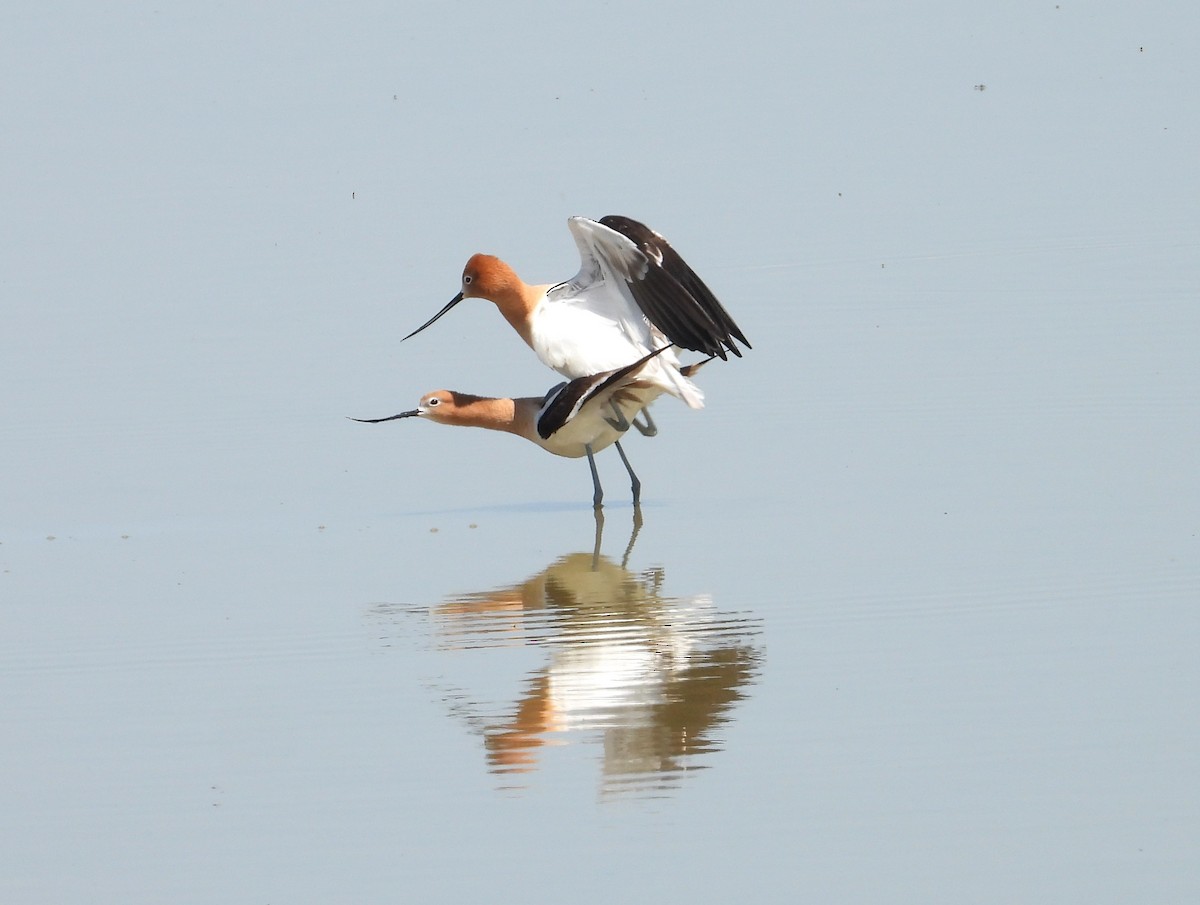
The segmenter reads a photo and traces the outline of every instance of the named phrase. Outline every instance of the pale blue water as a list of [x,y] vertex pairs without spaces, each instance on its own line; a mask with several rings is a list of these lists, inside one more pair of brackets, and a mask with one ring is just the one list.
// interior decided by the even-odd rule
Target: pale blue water
[[[508,893],[535,900],[798,898],[836,902],[1189,901],[1199,893],[1197,765],[1200,384],[1194,13],[1157,3],[1121,10],[1065,5],[598,6],[570,11],[484,5],[387,10],[357,5],[229,10],[18,6],[0,37],[4,147],[0,464],[0,897],[6,902],[443,901]],[[406,409],[431,388],[532,396],[555,382],[486,303],[464,304],[419,338],[397,341],[451,298],[470,252],[500,253],[532,281],[568,278],[577,267],[566,216],[634,215],[663,232],[714,289],[755,345],[743,360],[705,368],[706,410],[657,404],[660,436],[627,443],[646,500],[636,538],[624,471],[613,453],[598,457],[609,505],[598,545],[585,463],[552,458],[516,438],[407,422],[370,426],[344,420]]]

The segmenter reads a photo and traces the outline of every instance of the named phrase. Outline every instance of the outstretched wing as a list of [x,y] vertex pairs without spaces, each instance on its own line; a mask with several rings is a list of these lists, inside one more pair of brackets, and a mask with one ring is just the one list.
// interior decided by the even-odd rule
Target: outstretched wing
[[578,217],[569,219],[569,225],[580,249],[584,272],[598,272],[600,259],[626,281],[633,299],[649,320],[670,340],[681,347],[726,359],[728,351],[740,357],[739,342],[749,349],[750,344],[740,329],[699,277],[661,235],[635,220],[623,216],[609,215],[597,222]]

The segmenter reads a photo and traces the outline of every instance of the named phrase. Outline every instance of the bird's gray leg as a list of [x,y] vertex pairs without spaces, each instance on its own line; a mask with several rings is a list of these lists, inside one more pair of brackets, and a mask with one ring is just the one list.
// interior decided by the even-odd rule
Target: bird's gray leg
[[621,432],[628,431],[630,424],[614,400],[610,399],[608,403],[616,418],[610,418],[604,415],[604,420],[615,429]]
[[657,427],[653,420],[648,407],[643,409],[640,413],[646,424],[639,423],[636,415],[632,421],[632,425],[644,436],[649,437],[653,437],[657,435],[658,431]]
[[633,502],[635,509],[639,508],[641,483],[631,467],[628,459],[618,440],[615,446],[628,472],[631,479],[631,486],[633,498]]
[[593,500],[594,508],[598,510],[602,507],[603,492],[599,481],[598,474],[594,461],[593,452],[590,444],[585,444],[585,449],[591,473],[594,486],[594,495]]

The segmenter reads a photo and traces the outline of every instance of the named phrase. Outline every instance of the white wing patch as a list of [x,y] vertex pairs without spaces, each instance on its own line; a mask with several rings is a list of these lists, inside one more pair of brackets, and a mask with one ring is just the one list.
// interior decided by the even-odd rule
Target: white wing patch
[[586,272],[592,272],[596,269],[605,270],[628,281],[640,280],[644,277],[650,265],[648,259],[634,243],[619,233],[595,221],[581,217],[573,217],[568,219],[568,226],[579,249],[583,266],[580,277]]

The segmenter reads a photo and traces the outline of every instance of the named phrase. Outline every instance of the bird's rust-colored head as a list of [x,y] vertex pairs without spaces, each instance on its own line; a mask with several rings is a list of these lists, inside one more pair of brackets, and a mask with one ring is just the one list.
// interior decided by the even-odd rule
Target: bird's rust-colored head
[[390,416],[372,419],[350,419],[364,423],[377,423],[406,418],[421,417],[443,424],[481,427],[493,430],[520,432],[516,417],[516,408],[514,399],[486,397],[450,390],[438,390],[424,394],[419,401],[417,408]]
[[462,298],[483,298],[499,304],[501,300],[515,294],[519,295],[524,284],[510,266],[496,256],[485,254],[475,254],[467,262],[462,272],[461,292]]
[[436,314],[424,324],[405,337],[407,339],[425,330],[464,299],[479,298],[493,302],[513,327],[528,341],[528,324],[529,314],[540,299],[546,287],[535,287],[525,284],[508,264],[493,255],[475,254],[467,262],[462,272],[460,291]]

